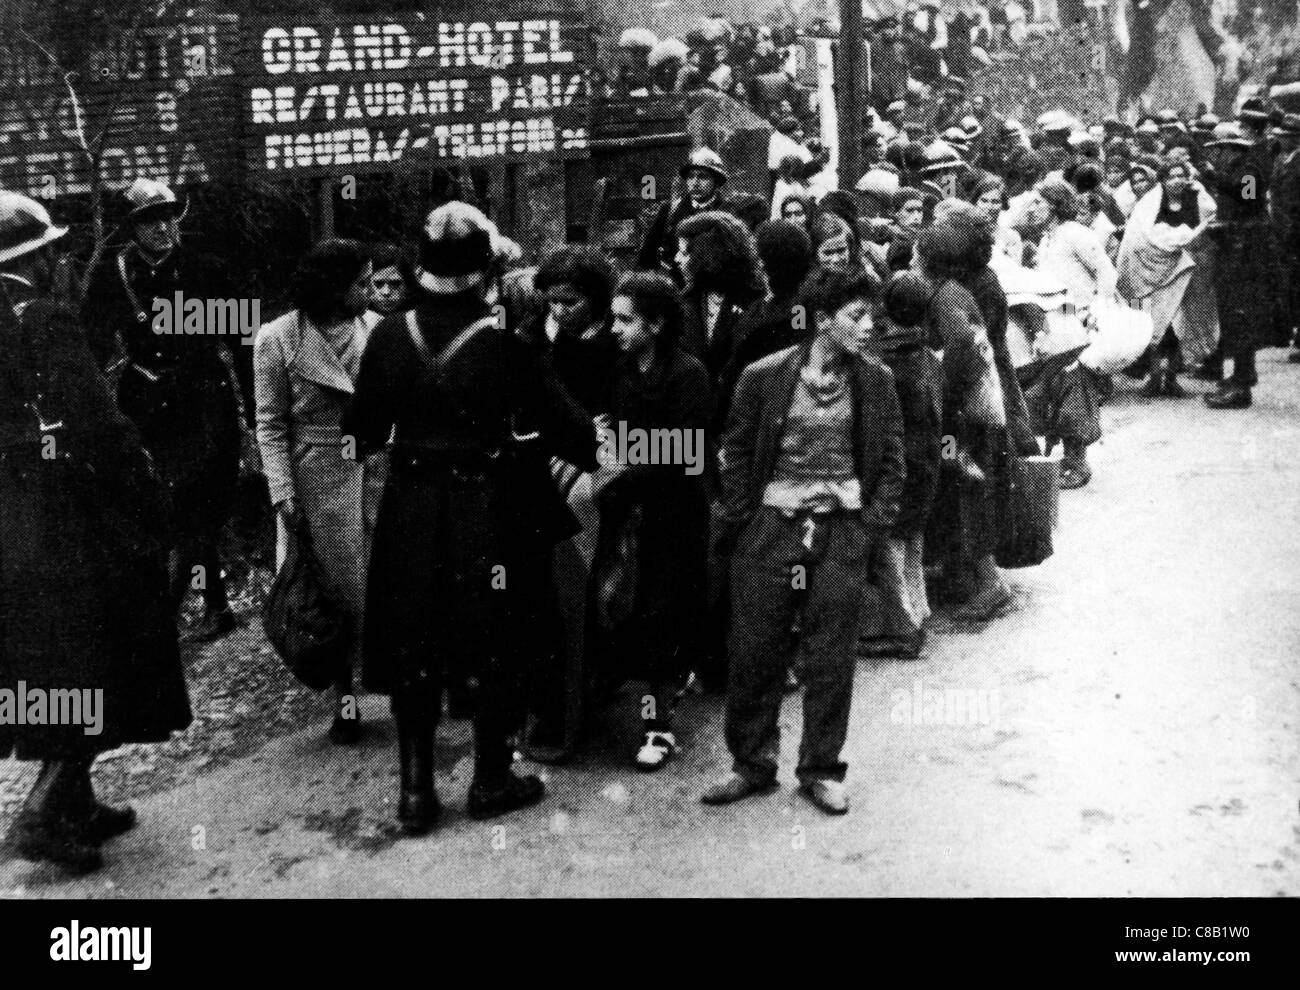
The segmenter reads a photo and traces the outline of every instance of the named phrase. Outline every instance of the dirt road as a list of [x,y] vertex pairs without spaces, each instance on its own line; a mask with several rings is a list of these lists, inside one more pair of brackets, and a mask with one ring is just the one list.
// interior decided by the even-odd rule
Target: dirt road
[[84,880],[15,860],[0,863],[0,895],[23,897],[658,895],[1264,895],[1300,894],[1300,672],[1300,370],[1272,350],[1261,354],[1261,384],[1251,411],[1214,413],[1197,400],[1134,399],[1126,382],[1104,413],[1106,438],[1094,451],[1095,480],[1082,491],[1062,493],[1056,556],[1041,568],[1011,574],[1019,607],[981,631],[939,626],[921,661],[859,665],[849,749],[852,813],[829,820],[795,794],[791,775],[799,699],[786,701],[782,791],[719,810],[698,804],[698,791],[726,764],[717,698],[690,698],[681,714],[683,758],[656,776],[639,775],[626,764],[632,726],[611,711],[591,752],[572,766],[548,771],[548,801],[495,823],[473,823],[462,812],[472,752],[466,725],[448,722],[438,744],[445,824],[427,839],[399,839],[390,824],[395,790],[394,734],[381,698],[366,698],[367,738],[353,751],[328,746],[319,709],[309,730],[278,737],[228,763],[175,774],[176,785],[138,800],[141,825],[106,848],[107,868]]

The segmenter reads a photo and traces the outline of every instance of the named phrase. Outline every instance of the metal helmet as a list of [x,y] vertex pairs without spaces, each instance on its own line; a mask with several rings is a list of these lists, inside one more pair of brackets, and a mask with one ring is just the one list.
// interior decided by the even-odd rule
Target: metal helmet
[[1209,140],[1205,144],[1206,148],[1222,146],[1238,146],[1248,148],[1254,145],[1254,140],[1237,121],[1222,122],[1214,128]]
[[702,147],[692,151],[686,162],[682,165],[679,171],[680,176],[685,179],[690,172],[696,170],[702,170],[712,174],[720,186],[726,183],[728,176],[720,156],[710,148]]
[[0,263],[6,262],[35,250],[58,239],[67,233],[68,228],[55,226],[44,206],[32,198],[18,193],[0,190]]

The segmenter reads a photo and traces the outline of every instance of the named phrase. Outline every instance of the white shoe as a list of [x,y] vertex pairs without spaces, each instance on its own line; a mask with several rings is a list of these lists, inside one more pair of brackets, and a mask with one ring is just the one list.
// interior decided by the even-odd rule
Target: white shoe
[[669,760],[676,750],[675,738],[674,733],[654,730],[646,732],[643,744],[636,754],[635,761],[639,769],[646,770],[656,770]]

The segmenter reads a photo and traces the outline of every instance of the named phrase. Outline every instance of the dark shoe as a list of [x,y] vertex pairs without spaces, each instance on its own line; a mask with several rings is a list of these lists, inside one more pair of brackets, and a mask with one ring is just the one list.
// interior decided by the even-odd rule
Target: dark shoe
[[223,637],[233,631],[236,627],[235,618],[230,608],[227,607],[216,612],[206,612],[203,618],[186,632],[184,638],[186,642],[195,643],[201,643],[212,642]]
[[439,820],[441,808],[436,792],[431,789],[425,790],[409,790],[403,787],[400,794],[397,818],[405,834],[413,836],[423,835],[435,828]]
[[362,733],[362,727],[359,715],[355,715],[349,718],[338,712],[335,716],[328,733],[328,738],[331,743],[338,745],[354,745],[360,740]]
[[868,639],[859,640],[856,653],[857,657],[868,659],[891,659],[898,658],[907,647],[911,637],[881,636]]
[[802,782],[799,789],[812,803],[825,813],[832,815],[843,815],[849,811],[849,802],[846,787],[842,782],[822,779],[815,779]]
[[1205,404],[1211,409],[1244,409],[1250,407],[1252,400],[1251,390],[1243,386],[1226,383],[1220,388],[1204,397]]
[[737,773],[733,772],[702,792],[700,800],[707,805],[722,805],[732,803],[753,795],[773,791],[777,786],[775,779],[763,782],[755,782]]
[[572,748],[566,745],[563,727],[552,727],[538,722],[528,735],[523,746],[523,753],[530,761],[550,765],[556,765],[565,762],[572,754]]
[[135,810],[128,806],[115,808],[96,801],[88,818],[75,826],[82,840],[89,844],[98,845],[130,830],[138,822]]
[[26,824],[17,828],[14,847],[19,856],[30,861],[52,862],[78,874],[90,873],[102,867],[102,857],[98,846],[86,841],[78,829],[64,821]]
[[988,621],[1011,604],[1013,597],[1009,588],[1002,582],[979,591],[952,614],[952,618],[959,621]]
[[495,817],[539,803],[545,795],[545,786],[538,777],[530,775],[520,776],[507,772],[504,776],[488,781],[476,779],[471,785],[468,796],[467,809],[471,818],[481,820]]
[[897,659],[911,660],[918,659],[923,651],[927,636],[925,629],[920,629],[910,636],[900,637],[900,649],[897,655]]
[[433,724],[426,714],[417,709],[395,706],[394,712],[398,738],[400,790],[397,818],[404,832],[409,835],[423,834],[435,826],[441,809],[434,787],[434,751]]
[[911,660],[919,657],[925,641],[925,634],[922,630],[912,635],[883,637],[859,641],[857,652],[858,658],[877,659],[898,659]]
[[1192,377],[1200,380],[1212,382],[1220,382],[1223,377],[1223,364],[1221,360],[1206,359],[1192,373]]
[[1291,363],[1300,363],[1300,349],[1295,349],[1287,356],[1287,361]]
[[1062,461],[1060,469],[1059,486],[1060,490],[1071,490],[1080,488],[1087,484],[1091,477],[1091,470],[1086,461],[1074,461],[1070,462]]
[[1144,397],[1151,398],[1156,398],[1164,396],[1164,382],[1159,374],[1153,373],[1148,377],[1139,390],[1139,394]]
[[1188,394],[1178,381],[1175,374],[1170,373],[1165,376],[1163,384],[1162,394],[1167,397],[1176,399],[1185,398]]

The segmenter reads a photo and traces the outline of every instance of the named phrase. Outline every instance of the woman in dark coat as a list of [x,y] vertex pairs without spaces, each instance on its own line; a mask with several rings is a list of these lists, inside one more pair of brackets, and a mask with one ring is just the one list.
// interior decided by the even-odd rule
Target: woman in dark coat
[[[636,755],[636,766],[651,771],[663,765],[677,749],[670,718],[673,700],[698,654],[705,615],[709,511],[704,482],[706,443],[711,407],[707,373],[700,362],[677,347],[683,317],[674,284],[660,273],[634,273],[621,281],[613,298],[614,333],[622,353],[612,384],[610,430],[606,436],[598,500],[601,510],[601,545],[596,559],[604,560],[626,526],[636,528],[635,590],[631,613],[611,630],[605,662],[623,667],[612,679],[643,681],[648,689],[639,702],[643,723],[642,743]],[[645,463],[635,448],[638,438],[677,437],[670,449],[657,444],[656,463]],[[630,441],[627,451],[618,448],[625,429]],[[608,613],[598,602],[597,613]]]
[[677,229],[679,248],[677,260],[687,280],[682,297],[685,314],[680,347],[703,363],[709,372],[711,388],[716,386],[722,370],[733,349],[735,327],[747,308],[766,293],[762,270],[753,236],[744,223],[729,213],[710,211],[687,218]]
[[923,565],[924,537],[939,481],[943,446],[943,392],[940,363],[929,343],[925,321],[933,291],[929,282],[916,272],[900,272],[891,277],[883,292],[883,311],[874,329],[882,361],[892,372],[902,414],[906,473],[897,521],[876,547],[871,577],[882,598],[879,624],[873,623],[865,612],[858,655],[912,659],[920,655],[925,639],[923,624],[930,614]]
[[[56,862],[83,872],[100,866],[99,844],[134,825],[134,810],[111,808],[96,801],[89,773],[96,755],[128,743],[160,742],[190,724],[191,712],[179,656],[166,567],[165,497],[133,424],[118,411],[95,362],[74,308],[48,295],[51,259],[42,243],[16,257],[0,258],[0,266],[36,298],[14,305],[0,289],[0,756],[43,761],[41,771],[13,827],[14,846],[22,857]],[[48,223],[44,209],[27,198],[0,192],[0,228],[16,214]],[[38,723],[30,701],[39,694],[49,702]],[[60,724],[47,724],[63,691]],[[28,707],[16,724],[25,693]]]
[[[557,545],[553,556],[554,583],[563,623],[563,639],[542,650],[529,693],[533,722],[524,750],[534,762],[559,763],[571,753],[581,727],[590,665],[586,664],[587,590],[600,521],[592,494],[592,475],[556,458],[551,465],[557,483],[582,529]],[[615,280],[614,270],[604,255],[590,246],[574,244],[559,248],[544,259],[531,282],[543,305],[520,327],[519,336],[553,369],[560,383],[590,416],[608,412],[611,381],[620,351],[610,328],[610,302]]]
[[735,328],[733,351],[722,371],[715,397],[714,429],[719,435],[725,424],[736,382],[744,368],[755,361],[803,341],[809,334],[807,321],[795,318],[796,293],[812,264],[812,243],[803,226],[781,220],[761,223],[754,234],[770,290],[770,295],[752,304]]
[[1007,416],[994,350],[977,301],[959,280],[969,274],[979,253],[969,227],[942,221],[922,233],[917,242],[918,270],[930,282],[933,293],[928,316],[932,345],[943,350],[944,404],[944,435],[956,438],[958,457],[946,461],[927,538],[933,555],[942,560],[948,585],[964,603],[954,616],[974,620],[988,619],[1011,603],[1011,593],[999,573],[994,557],[999,537],[998,480],[1008,468]]

